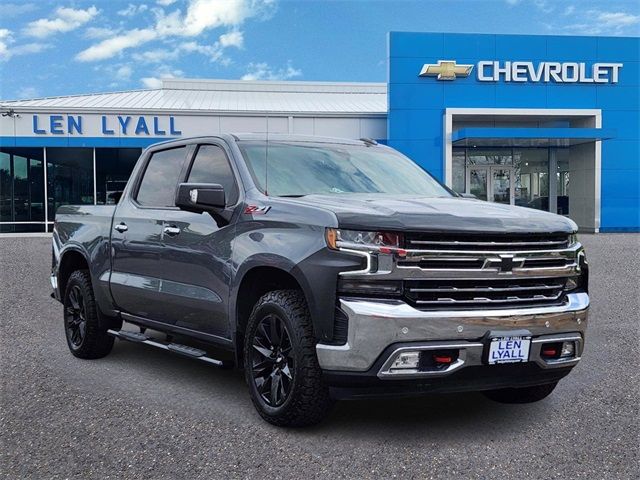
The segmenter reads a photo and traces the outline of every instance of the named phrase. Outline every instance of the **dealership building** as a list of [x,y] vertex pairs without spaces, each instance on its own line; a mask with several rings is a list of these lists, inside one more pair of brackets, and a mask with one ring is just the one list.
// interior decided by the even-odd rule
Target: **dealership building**
[[636,37],[535,36],[390,32],[388,39],[388,83],[267,82],[169,79],[158,89],[0,102],[0,232],[50,232],[56,208],[64,204],[109,204],[110,192],[122,189],[142,148],[165,139],[233,132],[266,132],[376,139],[397,148],[456,191],[471,193],[484,200],[540,209],[565,215],[576,221],[582,232],[640,231],[640,39]]

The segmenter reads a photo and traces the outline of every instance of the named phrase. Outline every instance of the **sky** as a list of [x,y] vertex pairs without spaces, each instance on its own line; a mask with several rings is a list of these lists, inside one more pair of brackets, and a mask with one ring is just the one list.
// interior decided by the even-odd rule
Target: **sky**
[[640,1],[624,0],[388,0],[382,1],[360,0],[341,1],[323,0],[58,0],[0,0],[0,100],[153,88],[159,88],[163,78],[203,78],[263,80],[352,81],[385,82],[387,73],[386,34],[390,31],[402,31],[633,36],[640,35]]

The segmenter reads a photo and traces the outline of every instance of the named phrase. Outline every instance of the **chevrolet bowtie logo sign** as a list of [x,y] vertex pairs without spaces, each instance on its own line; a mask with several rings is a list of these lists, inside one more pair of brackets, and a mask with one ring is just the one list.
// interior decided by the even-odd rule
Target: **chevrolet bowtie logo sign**
[[436,64],[425,64],[419,74],[419,76],[437,76],[437,80],[455,80],[458,76],[463,77],[468,77],[473,69],[473,65],[457,65],[455,60],[441,60]]

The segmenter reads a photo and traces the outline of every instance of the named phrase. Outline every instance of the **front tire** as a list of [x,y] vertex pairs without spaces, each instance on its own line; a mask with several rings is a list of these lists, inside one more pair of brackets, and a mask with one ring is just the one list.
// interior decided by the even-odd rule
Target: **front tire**
[[245,375],[249,388],[251,398],[260,415],[268,422],[277,426],[305,426],[318,423],[325,417],[332,405],[328,388],[322,383],[321,372],[317,359],[311,320],[307,305],[302,292],[294,290],[279,290],[266,293],[255,305],[249,319],[244,346],[244,357]]
[[69,349],[74,356],[85,359],[93,359],[102,358],[111,352],[115,339],[107,333],[107,327],[101,322],[92,287],[90,276],[88,270],[77,270],[69,277],[63,299],[64,313],[64,323],[67,342]]
[[557,385],[557,382],[547,384],[528,387],[516,388],[507,388],[482,392],[486,397],[496,402],[508,404],[520,404],[533,403],[542,400],[551,394]]

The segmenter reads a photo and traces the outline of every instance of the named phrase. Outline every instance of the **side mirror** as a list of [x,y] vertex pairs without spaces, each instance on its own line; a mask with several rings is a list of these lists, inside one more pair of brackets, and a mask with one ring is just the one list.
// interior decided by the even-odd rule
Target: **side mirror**
[[471,193],[459,193],[461,197],[465,198],[476,199],[478,198],[473,194]]
[[224,208],[226,204],[224,188],[218,184],[207,184],[181,183],[178,187],[175,204],[181,209],[198,213],[211,210]]

